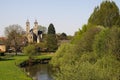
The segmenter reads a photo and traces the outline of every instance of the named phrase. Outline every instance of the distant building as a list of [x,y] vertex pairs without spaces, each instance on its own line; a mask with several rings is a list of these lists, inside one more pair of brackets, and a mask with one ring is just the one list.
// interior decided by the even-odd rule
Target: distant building
[[4,37],[0,37],[0,53],[3,52],[7,51],[6,50],[6,46],[5,45],[6,38]]
[[3,52],[7,51],[6,50],[6,48],[5,44],[1,43],[0,44],[0,53]]
[[43,32],[39,29],[39,26],[37,20],[35,20],[34,25],[32,29],[30,29],[30,24],[29,20],[27,20],[26,25],[26,35],[29,43],[35,42],[40,43],[42,40],[42,36]]

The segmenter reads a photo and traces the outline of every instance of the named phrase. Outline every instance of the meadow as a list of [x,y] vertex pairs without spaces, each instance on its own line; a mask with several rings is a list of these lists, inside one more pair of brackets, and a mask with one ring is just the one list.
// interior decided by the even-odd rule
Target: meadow
[[[23,73],[23,71],[20,67],[16,66],[23,61],[28,59],[28,56],[23,55],[19,56],[9,56],[11,55],[3,57],[2,57],[0,61],[0,80],[32,80],[29,76],[28,77],[24,71]],[[37,58],[41,59],[42,57],[42,59],[47,57],[51,57],[51,55],[47,54],[48,55],[43,54],[43,55],[38,56],[35,58],[39,59]]]

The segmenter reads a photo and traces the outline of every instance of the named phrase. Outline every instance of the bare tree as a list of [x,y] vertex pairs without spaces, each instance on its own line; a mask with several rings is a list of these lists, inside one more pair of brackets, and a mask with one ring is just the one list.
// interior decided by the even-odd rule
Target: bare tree
[[21,45],[24,43],[22,38],[23,38],[24,31],[22,27],[21,26],[17,24],[12,24],[14,25],[9,25],[9,26],[5,28],[5,34],[7,38],[7,43],[10,43],[8,44],[7,45],[7,46],[12,47],[15,49],[16,56],[18,51],[19,50]]

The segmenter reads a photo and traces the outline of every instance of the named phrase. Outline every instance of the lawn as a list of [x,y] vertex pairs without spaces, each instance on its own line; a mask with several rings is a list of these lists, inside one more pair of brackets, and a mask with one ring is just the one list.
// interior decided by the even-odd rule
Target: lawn
[[20,59],[20,58],[24,59],[28,57],[25,56],[22,56],[18,57],[12,57],[8,59],[9,58],[6,58],[0,61],[0,80],[33,80],[29,78],[21,69],[20,67],[19,69],[19,67],[15,65],[15,61]]
[[[29,58],[26,56],[12,56],[14,57],[10,57],[0,60],[0,80],[33,80],[25,74],[22,70],[22,69],[15,65],[27,59]],[[42,58],[49,57],[53,57],[50,55],[39,55],[41,56],[37,56],[37,58]]]

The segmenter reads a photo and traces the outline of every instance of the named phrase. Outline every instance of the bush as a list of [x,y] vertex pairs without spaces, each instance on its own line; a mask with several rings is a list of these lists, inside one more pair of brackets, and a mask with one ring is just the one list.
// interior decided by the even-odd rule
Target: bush
[[120,45],[120,28],[116,27],[111,27],[113,28],[103,30],[103,31],[99,33],[96,37],[93,45],[94,51],[94,52],[98,54],[99,57],[103,57],[102,56],[109,53],[115,55],[119,61],[120,59],[120,47],[119,49]]
[[37,53],[37,51],[34,45],[29,45],[25,47],[24,48],[23,52],[27,55],[30,57],[28,58],[33,58]]
[[[71,60],[73,59],[69,57],[71,56],[71,57],[75,56],[71,54],[73,46],[74,45],[70,44],[65,43],[67,44],[62,44],[57,51],[51,61],[51,63],[54,67],[58,67],[62,65],[62,64],[66,64],[67,61]],[[68,60],[68,59],[69,59],[70,60]]]

